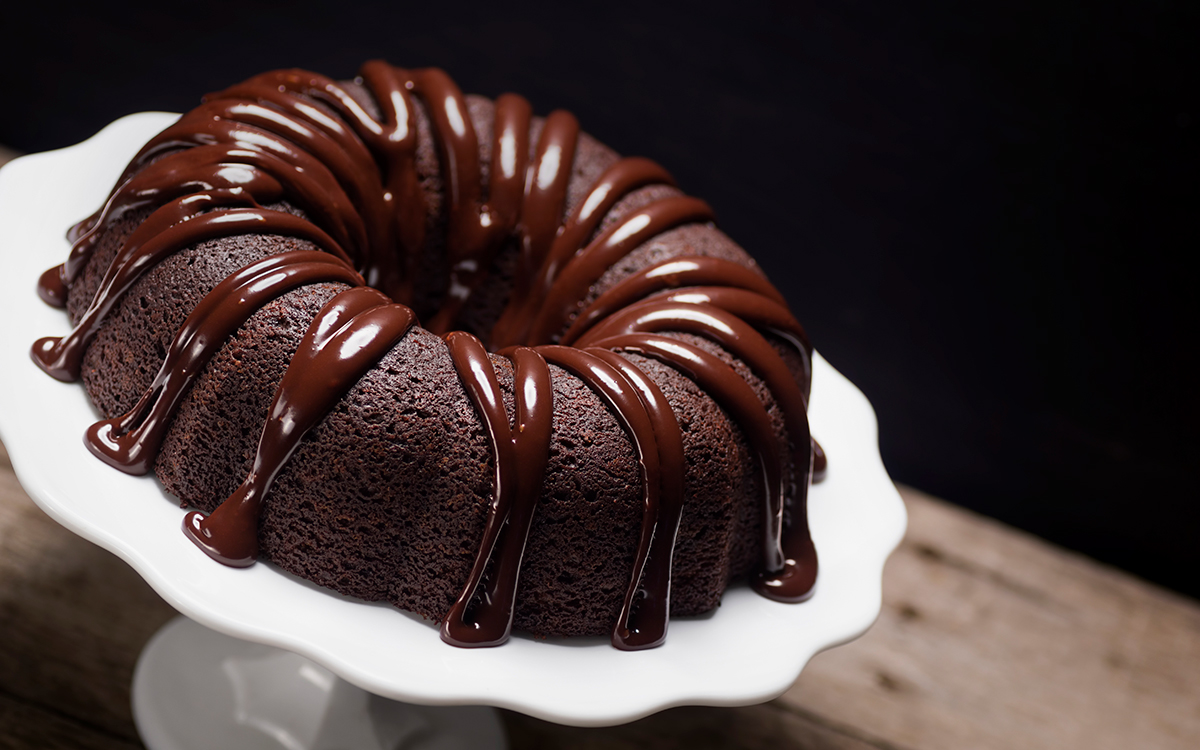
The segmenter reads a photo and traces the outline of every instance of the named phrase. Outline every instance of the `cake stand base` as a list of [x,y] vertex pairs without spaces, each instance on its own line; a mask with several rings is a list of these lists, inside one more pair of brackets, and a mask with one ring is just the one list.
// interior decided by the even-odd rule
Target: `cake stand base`
[[474,706],[422,706],[402,703],[375,696],[347,682],[308,659],[286,651],[229,637],[179,616],[159,630],[141,653],[133,679],[132,704],[135,722],[144,743],[152,750],[197,750],[216,747],[273,750],[396,750],[414,748],[502,750],[508,746],[496,709]]

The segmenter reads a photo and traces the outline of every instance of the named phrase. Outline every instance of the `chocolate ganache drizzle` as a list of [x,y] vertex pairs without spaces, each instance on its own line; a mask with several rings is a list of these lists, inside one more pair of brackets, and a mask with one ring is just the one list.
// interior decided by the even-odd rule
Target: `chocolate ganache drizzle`
[[[245,234],[281,235],[305,240],[319,249],[282,252],[245,266],[210,290],[177,332],[151,385],[128,413],[94,424],[84,438],[93,454],[132,475],[150,473],[177,409],[190,386],[229,337],[264,305],[304,285],[331,281],[349,287],[331,298],[312,321],[277,389],[247,478],[212,514],[187,513],[183,530],[205,553],[230,566],[250,566],[258,556],[259,520],[273,483],[308,431],[418,323],[412,305],[430,244],[427,200],[418,169],[418,107],[427,114],[441,168],[445,199],[444,256],[448,271],[439,307],[426,328],[442,335],[460,381],[487,434],[494,459],[493,491],[480,546],[467,579],[440,627],[443,640],[464,647],[498,645],[511,633],[522,560],[548,465],[554,417],[552,365],[580,379],[612,411],[635,449],[641,476],[642,530],[611,643],[626,651],[654,647],[665,640],[670,604],[672,556],[683,510],[685,463],[681,427],[663,391],[622,352],[657,360],[700,385],[740,428],[757,462],[763,519],[762,558],[752,586],[771,599],[795,603],[811,595],[818,568],[805,506],[809,482],[824,473],[825,457],[810,436],[807,419],[812,347],[781,294],[757,271],[718,257],[677,255],[629,274],[585,304],[589,291],[608,270],[646,242],[676,227],[713,222],[713,211],[702,200],[676,195],[655,200],[602,227],[614,205],[641,187],[675,185],[666,170],[645,158],[622,158],[606,169],[566,217],[568,188],[580,130],[575,117],[559,110],[546,117],[533,144],[531,107],[524,98],[508,93],[496,99],[490,164],[484,165],[465,97],[449,77],[438,69],[406,70],[376,60],[365,64],[356,83],[372,95],[377,115],[346,85],[303,70],[270,71],[213,95],[143,146],[99,211],[72,229],[69,259],[41,276],[37,291],[48,304],[63,307],[104,234],[135,209],[150,213],[119,247],[89,305],[67,336],[36,341],[33,360],[55,379],[77,381],[86,349],[124,294],[161,259],[206,240]],[[453,330],[504,246],[517,243],[513,291],[485,343],[470,333]],[[781,412],[787,437],[782,446],[765,403],[730,364],[685,337],[710,340],[746,365],[765,385]],[[513,424],[497,376],[498,364],[513,373]],[[781,357],[779,345],[791,348],[803,364],[797,377]],[[267,207],[282,201],[301,209],[303,217]]]

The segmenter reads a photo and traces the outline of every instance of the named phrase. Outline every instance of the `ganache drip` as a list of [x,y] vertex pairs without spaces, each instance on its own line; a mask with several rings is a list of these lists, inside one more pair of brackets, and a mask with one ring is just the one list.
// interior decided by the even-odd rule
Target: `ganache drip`
[[494,366],[481,341],[466,332],[453,332],[447,336],[450,353],[465,389],[483,419],[495,455],[495,490],[479,552],[465,587],[442,624],[442,638],[453,645],[471,647],[496,645],[506,640],[511,630],[520,565],[548,460],[553,409],[549,362],[562,367],[584,381],[610,408],[634,440],[643,480],[643,520],[633,570],[612,635],[612,645],[625,651],[659,646],[665,639],[669,613],[671,560],[683,506],[683,453],[681,432],[672,409],[659,388],[629,361],[603,349],[582,350],[559,346],[511,347],[498,354],[514,364],[515,430],[510,428]]
[[187,536],[213,558],[229,566],[246,567],[257,560],[259,520],[265,498],[278,475],[310,429],[320,422],[354,384],[401,340],[417,320],[411,308],[391,302],[384,294],[363,285],[337,294],[323,306],[305,334],[278,387],[262,432],[251,472],[236,491],[209,516],[194,511],[186,515],[182,526]]
[[[664,302],[650,299],[635,304],[603,321],[578,340],[577,344],[619,348],[626,346],[622,337],[631,334],[675,332],[690,333],[710,339],[747,364],[766,385],[781,410],[791,446],[795,478],[788,487],[776,471],[764,471],[766,489],[763,560],[755,585],[761,594],[785,601],[797,601],[808,596],[816,571],[815,551],[810,555],[811,542],[783,544],[784,516],[789,496],[793,500],[791,532],[808,540],[806,495],[812,469],[812,446],[808,425],[805,398],[779,354],[761,334],[741,318],[717,306],[700,303]],[[735,381],[750,389],[731,367],[722,363],[723,367],[706,369],[721,371],[721,379],[708,372],[702,385],[707,391],[710,384],[727,393]],[[763,440],[755,440],[754,435],[764,436],[760,428],[744,428],[762,462],[777,451],[773,432]],[[647,354],[665,356],[667,363],[683,369],[682,352],[689,352],[690,361],[698,360],[689,349],[665,346],[662,342]],[[754,313],[768,315],[776,303],[762,297],[762,307]],[[748,426],[749,411],[740,405],[734,413],[742,416],[741,423]],[[699,370],[685,371],[685,375],[700,377]],[[762,410],[761,402],[754,396],[753,401]]]
[[494,646],[507,639],[511,631],[520,567],[548,460],[554,406],[549,368],[544,358],[533,349],[518,347],[507,350],[501,355],[511,361],[514,371],[515,430],[510,425],[493,362],[479,339],[465,332],[451,332],[446,338],[450,354],[468,395],[481,417],[492,445],[495,462],[494,494],[478,555],[460,595],[441,625],[442,640],[463,647]]
[[177,334],[153,382],[133,408],[123,416],[97,422],[87,430],[85,444],[101,460],[127,473],[139,475],[150,471],[183,396],[217,351],[255,312],[269,302],[296,288],[319,282],[338,282],[352,286],[363,286],[362,278],[337,258],[315,251],[294,251],[272,256],[247,266],[223,280],[194,308]]
[[[671,558],[682,509],[683,453],[678,424],[662,393],[643,375],[635,382],[626,375],[633,366],[615,365],[608,352],[549,345],[536,348],[549,361],[567,370],[584,381],[610,408],[633,440],[642,474],[643,523],[633,572],[612,637],[613,645],[624,650],[635,650],[657,646],[664,641],[669,607],[669,589]],[[643,602],[635,601],[644,592]],[[657,533],[659,544],[652,544]],[[670,412],[669,421],[663,411]]]
[[[480,547],[461,593],[442,623],[442,639],[462,647],[504,643],[511,631],[522,558],[547,467],[554,415],[551,363],[578,377],[606,404],[634,445],[642,478],[642,526],[629,583],[611,636],[614,647],[631,650],[662,644],[670,611],[670,570],[683,504],[684,459],[680,426],[661,389],[621,351],[659,360],[697,383],[734,419],[755,455],[763,496],[763,558],[752,584],[765,597],[798,602],[811,594],[818,568],[805,506],[809,481],[824,474],[825,456],[808,432],[807,412],[813,347],[781,295],[761,274],[727,260],[679,255],[631,274],[585,306],[582,301],[605,271],[647,241],[676,227],[715,220],[709,205],[692,197],[669,197],[647,204],[601,232],[601,222],[621,199],[644,186],[676,184],[664,169],[646,158],[622,158],[603,172],[569,216],[564,215],[580,126],[571,114],[558,110],[545,118],[537,144],[531,144],[532,109],[524,98],[508,93],[496,99],[489,182],[484,191],[479,145],[463,93],[440,69],[405,70],[375,60],[362,66],[359,77],[380,111],[376,119],[343,84],[299,69],[268,72],[213,95],[139,150],[100,211],[72,228],[68,262],[43,273],[37,292],[48,303],[62,308],[102,237],[133,210],[150,209],[149,217],[123,241],[90,304],[68,337],[40,339],[31,350],[37,364],[59,380],[77,380],[85,349],[123,295],[159,261],[205,240],[247,233],[278,234],[310,241],[321,251],[290,251],[250,264],[217,285],[187,317],[152,384],[129,413],[94,424],[85,437],[93,453],[124,472],[150,472],[182,396],[223,343],[260,308],[295,288],[323,281],[354,287],[333,297],[315,318],[279,385],[247,479],[210,515],[188,513],[183,530],[206,553],[227,565],[248,566],[257,558],[259,522],[271,486],[306,434],[417,322],[409,305],[419,284],[419,260],[427,250],[426,202],[417,165],[418,101],[428,116],[444,178],[448,280],[428,329],[443,334],[455,369],[488,435],[495,460],[493,494]],[[513,293],[484,344],[471,334],[450,331],[508,242],[518,244]],[[681,333],[703,336],[743,362],[764,383],[782,413],[788,444],[779,444],[766,405],[725,360],[671,335]],[[495,365],[512,367],[515,423],[510,425]],[[797,352],[804,368],[798,383],[765,333]],[[303,210],[307,219],[263,208],[282,199]]]
[[202,241],[252,233],[291,236],[310,241],[343,260],[349,260],[338,245],[322,230],[313,223],[287,213],[263,209],[250,194],[240,188],[210,190],[185,196],[171,201],[158,209],[129,236],[110,265],[91,303],[71,332],[66,337],[45,337],[35,342],[31,354],[36,364],[56,379],[71,382],[79,378],[82,360],[87,347],[122,296],[156,264],[179,250]]

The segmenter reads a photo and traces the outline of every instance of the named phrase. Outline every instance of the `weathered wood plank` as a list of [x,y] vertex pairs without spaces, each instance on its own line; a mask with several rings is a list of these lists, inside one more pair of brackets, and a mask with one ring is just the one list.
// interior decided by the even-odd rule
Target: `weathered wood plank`
[[510,712],[503,712],[513,750],[630,750],[649,747],[664,750],[702,748],[741,748],[747,750],[888,750],[891,745],[867,741],[843,730],[825,725],[820,718],[773,703],[739,708],[682,707],[668,710],[624,726],[588,729],[562,726]]
[[779,702],[810,711],[835,725],[847,726],[907,748],[1194,748],[1200,745],[1200,605],[985,518],[948,506],[910,489],[903,492],[911,514],[908,537],[888,564],[884,586],[885,608],[877,625],[857,643],[819,655]]
[[28,703],[0,695],[0,750],[25,750],[35,748],[39,750],[133,750],[144,747],[140,743],[110,734],[94,727],[83,724],[71,717],[41,709]]
[[0,450],[0,634],[0,694],[56,714],[65,714],[119,737],[136,740],[129,701],[133,667],[145,641],[175,613],[131,568],[114,556],[59,526],[34,505],[19,486],[5,452]]

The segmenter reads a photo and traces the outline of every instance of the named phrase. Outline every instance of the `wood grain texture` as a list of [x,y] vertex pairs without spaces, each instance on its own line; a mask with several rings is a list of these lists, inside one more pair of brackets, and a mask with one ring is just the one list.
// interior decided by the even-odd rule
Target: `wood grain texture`
[[774,702],[762,705],[736,708],[687,707],[674,708],[624,726],[588,729],[562,726],[509,712],[504,717],[513,750],[531,749],[628,750],[643,748],[690,750],[694,748],[741,748],[747,750],[881,750],[889,746],[863,739],[838,727],[831,727],[816,716]]
[[0,750],[25,750],[31,748],[42,750],[131,750],[142,747],[140,742],[119,737],[80,722],[72,717],[39,708],[29,703],[0,695]]
[[901,747],[924,748],[1194,748],[1200,746],[1200,605],[985,518],[954,508],[912,490],[902,491],[911,516],[909,533],[885,571],[883,613],[874,628],[855,644],[819,655],[779,702]]
[[[129,704],[130,683],[137,656],[148,638],[175,614],[134,571],[116,557],[59,526],[32,503],[19,486],[5,452],[0,452],[0,634],[0,696],[25,705],[35,712],[70,719],[101,734],[126,741],[136,741]],[[5,709],[0,719],[0,735],[6,734],[4,722],[22,714]]]

